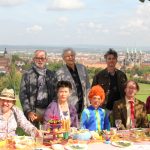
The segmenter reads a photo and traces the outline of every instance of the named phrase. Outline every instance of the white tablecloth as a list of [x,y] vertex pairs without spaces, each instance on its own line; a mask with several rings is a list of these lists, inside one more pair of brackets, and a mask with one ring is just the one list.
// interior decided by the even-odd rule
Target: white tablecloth
[[150,150],[150,142],[142,142],[140,143],[134,143],[130,146],[125,148],[122,148],[114,146],[111,144],[99,143],[89,144],[88,146],[88,150]]

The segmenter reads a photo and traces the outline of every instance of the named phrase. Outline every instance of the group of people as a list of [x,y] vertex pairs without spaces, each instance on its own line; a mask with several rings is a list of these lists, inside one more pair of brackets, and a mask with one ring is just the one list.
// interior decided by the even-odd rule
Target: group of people
[[89,129],[91,131],[109,130],[111,126],[115,126],[115,120],[121,120],[120,130],[133,127],[148,127],[148,121],[146,115],[147,113],[146,108],[144,103],[134,97],[139,90],[139,84],[132,80],[127,80],[126,74],[116,68],[117,60],[118,56],[116,51],[112,49],[109,49],[104,56],[107,65],[106,69],[99,72],[94,76],[92,84],[90,85],[87,69],[84,65],[76,63],[75,59],[76,53],[72,48],[68,48],[63,51],[62,56],[65,63],[62,67],[55,72],[55,73],[46,68],[47,58],[47,53],[43,50],[36,50],[34,54],[32,67],[23,74],[21,82],[19,98],[23,109],[23,112],[14,105],[16,101],[13,89],[5,89],[1,92],[0,99],[0,138],[4,138],[11,135],[14,135],[17,127],[21,127],[29,134],[39,136],[40,134],[38,129],[40,124],[46,124],[50,116],[57,116],[60,120],[65,119],[70,119],[72,127],[77,127]]

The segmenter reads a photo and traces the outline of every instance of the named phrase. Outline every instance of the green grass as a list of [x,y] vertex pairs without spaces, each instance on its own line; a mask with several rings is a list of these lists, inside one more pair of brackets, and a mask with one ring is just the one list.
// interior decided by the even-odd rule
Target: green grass
[[139,83],[140,89],[136,96],[136,98],[137,98],[142,101],[145,102],[146,102],[147,97],[150,96],[150,84],[145,84]]

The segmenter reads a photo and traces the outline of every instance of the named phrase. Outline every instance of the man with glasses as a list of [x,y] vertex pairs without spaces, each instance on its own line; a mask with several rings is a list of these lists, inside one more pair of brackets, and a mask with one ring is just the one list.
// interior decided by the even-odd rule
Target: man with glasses
[[121,124],[119,128],[120,129],[141,128],[145,128],[148,127],[148,119],[147,117],[145,103],[141,101],[136,98],[135,97],[135,96],[140,89],[138,83],[136,81],[132,80],[128,80],[125,84],[124,86],[125,96],[119,100],[114,103],[113,110],[113,115],[115,120],[121,120]]
[[22,107],[23,107],[24,114],[26,115],[27,119],[31,121],[34,125],[38,127],[40,122],[44,121],[43,120],[43,114],[45,110],[51,101],[54,99],[55,95],[55,86],[57,82],[53,72],[47,69],[46,67],[47,59],[47,55],[46,51],[42,50],[36,50],[34,54],[33,60],[33,64],[31,68],[23,74],[20,89],[20,94],[19,94]]

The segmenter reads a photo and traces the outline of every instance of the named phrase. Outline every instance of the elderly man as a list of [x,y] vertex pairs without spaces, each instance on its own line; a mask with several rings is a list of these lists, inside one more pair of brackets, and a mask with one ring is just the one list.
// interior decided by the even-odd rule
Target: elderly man
[[20,92],[20,100],[25,114],[28,119],[38,127],[39,123],[42,122],[43,116],[43,114],[45,110],[51,101],[54,99],[55,95],[55,86],[57,82],[53,72],[49,70],[46,68],[47,56],[46,51],[42,50],[36,50],[34,54],[33,63],[32,67],[27,71],[23,74],[21,83]]
[[75,55],[76,55],[73,49],[71,48],[67,48],[66,50],[65,48],[62,54],[62,57],[66,64],[56,72],[58,81],[62,80],[66,80],[71,82],[72,86],[72,93],[69,99],[69,103],[70,103],[75,106],[76,106],[77,111],[79,119],[80,117],[80,115],[84,107],[86,107],[90,104],[89,103],[87,96],[88,92],[90,88],[90,85],[88,76],[87,71],[84,65],[76,63],[75,62]]
[[[125,83],[125,90],[124,88],[125,93],[125,97],[114,103],[113,111],[114,117],[116,123],[119,121],[117,120],[121,120],[119,125],[118,128],[123,129],[128,128],[132,128],[137,127],[137,128],[141,127],[143,128],[148,127],[148,123],[146,111],[145,103],[135,98],[136,93],[139,91],[139,86],[137,82],[130,80]],[[116,125],[117,127],[117,124]]]

